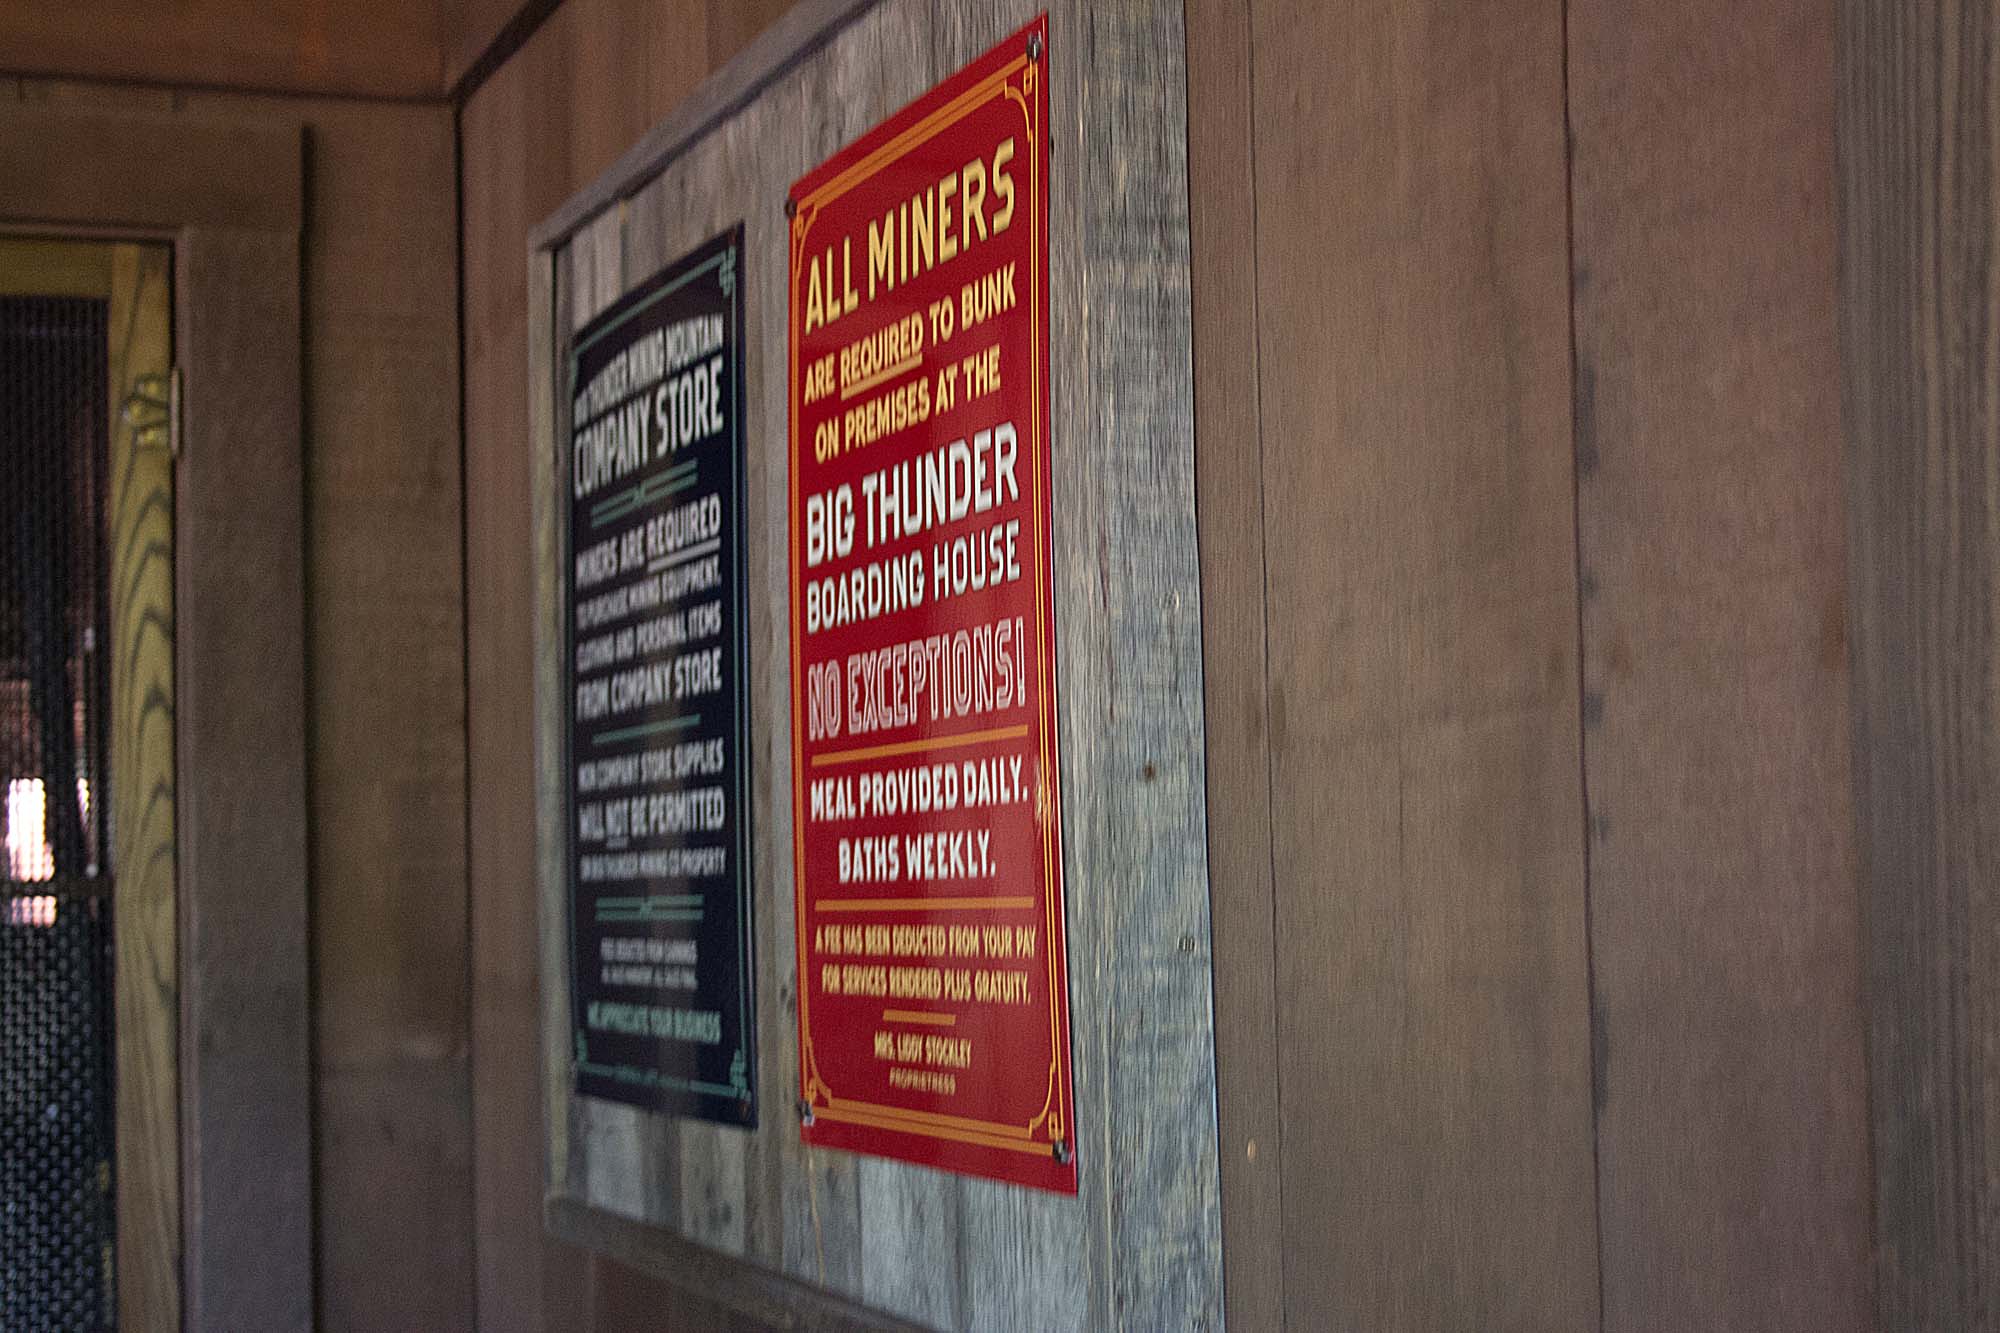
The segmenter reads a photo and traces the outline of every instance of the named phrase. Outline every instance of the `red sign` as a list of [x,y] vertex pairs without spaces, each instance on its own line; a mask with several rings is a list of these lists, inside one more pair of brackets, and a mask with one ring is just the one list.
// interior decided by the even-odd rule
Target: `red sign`
[[1031,24],[795,184],[790,252],[790,520],[795,858],[803,1140],[1072,1194],[1076,1191],[1059,812],[1049,540],[1048,172],[1046,18]]

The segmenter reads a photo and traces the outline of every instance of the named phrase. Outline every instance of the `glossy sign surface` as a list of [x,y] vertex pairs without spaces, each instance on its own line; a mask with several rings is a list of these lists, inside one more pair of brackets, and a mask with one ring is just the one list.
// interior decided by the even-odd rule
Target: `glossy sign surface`
[[791,195],[789,392],[791,620],[801,1090],[804,1140],[1072,1194],[1076,1190],[1056,742],[1049,518],[1047,19],[1026,27],[795,184]]
[[577,1092],[655,1110],[741,1125],[755,1125],[755,1023],[749,847],[750,771],[744,510],[742,230],[740,226],[691,252],[578,331],[571,356],[570,535],[565,563],[569,674],[570,921],[574,1068]]

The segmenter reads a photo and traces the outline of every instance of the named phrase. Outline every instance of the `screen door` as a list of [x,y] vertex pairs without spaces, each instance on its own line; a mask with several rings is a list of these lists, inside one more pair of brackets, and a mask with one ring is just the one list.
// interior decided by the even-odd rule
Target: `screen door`
[[[0,1324],[8,1329],[95,1330],[118,1324],[120,1210],[126,1190],[121,1129],[132,1124],[137,1206],[158,1209],[174,1136],[171,1089],[148,1086],[173,1075],[172,933],[160,958],[161,911],[171,932],[173,874],[171,512],[174,395],[169,363],[169,257],[163,246],[0,239],[0,717],[0,782],[4,782],[5,906],[0,921]],[[137,977],[125,978],[128,930],[142,954]],[[167,1124],[148,1124],[143,1108],[164,1101]],[[142,1058],[165,1041],[166,1059]]]

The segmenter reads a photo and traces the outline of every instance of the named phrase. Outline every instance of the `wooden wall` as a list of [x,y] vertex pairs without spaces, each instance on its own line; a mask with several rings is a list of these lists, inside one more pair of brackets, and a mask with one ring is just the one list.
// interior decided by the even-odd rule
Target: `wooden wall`
[[35,104],[120,108],[306,127],[303,323],[307,794],[312,961],[315,1206],[318,1325],[328,1329],[469,1328],[473,1297],[465,923],[463,718],[453,125],[448,108],[239,96],[57,81],[0,80],[0,97]]
[[[1286,0],[1193,0],[1191,121],[1214,881],[1230,1317],[1246,1326],[1858,1329],[1872,1325],[1869,1130],[1850,727],[1846,509],[1840,438],[1833,0],[1655,6],[1525,0],[1475,7],[1386,0],[1326,11]],[[1936,1280],[1986,1235],[1940,1219],[1994,1195],[1952,1186],[1904,1111],[1919,1085],[1906,1077],[1876,1087],[1876,1120],[1934,1182],[1909,1230],[1937,1244],[1906,1264]],[[1990,1072],[1920,1022],[1895,1055],[1968,1092],[1956,1141],[1974,1134]],[[1968,962],[1948,985],[1928,966],[1899,972],[1911,1015],[1991,996]],[[1991,678],[1991,618],[1981,640],[1933,639],[1941,710],[1955,682]],[[1898,914],[1911,936],[1875,966],[1884,975],[1968,901],[1956,885]],[[1905,498],[1881,531],[1991,529],[1991,505],[1943,515]],[[1983,416],[1949,438],[1969,497],[1995,473]],[[1992,728],[1971,745],[1932,721],[1938,763],[1992,762]],[[1993,827],[1940,791],[1919,829]],[[1991,851],[1956,832],[1954,861],[1926,863],[1944,885]],[[1917,30],[1883,20],[1875,40],[1916,63]],[[1883,911],[1907,862],[1891,859],[1872,900]],[[1975,575],[1948,602],[1969,609],[1990,586]],[[1891,97],[1929,107],[1908,74]],[[1912,290],[1903,272],[1865,293]]]
[[629,1268],[546,1239],[542,1223],[542,1103],[534,864],[531,579],[528,451],[526,261],[528,231],[607,167],[740,45],[788,6],[780,0],[674,0],[569,0],[471,98],[461,114],[465,339],[466,565],[472,1043],[479,1326],[485,1330],[668,1328],[727,1328],[732,1317],[644,1280]]
[[[1785,0],[1762,6],[1407,0],[1189,0],[1190,146],[1228,1312],[1243,1327],[1961,1328],[1998,1305],[1991,1134],[2000,1081],[1976,1034],[1993,1030],[2000,773],[1997,420],[1990,367],[1993,15],[1949,0]],[[36,3],[0,15],[0,98],[286,119],[307,124],[306,491],[320,1322],[327,1328],[745,1328],[749,1324],[543,1234],[534,872],[525,237],[786,7],[782,0],[566,0],[458,115],[462,224],[454,236],[452,112],[438,101],[519,8],[510,0],[368,7],[203,3],[162,30],[157,6]],[[178,92],[172,85],[263,85],[423,104]],[[459,462],[454,263],[463,260],[464,469]]]
[[[1215,42],[1192,51],[1196,194],[1214,220],[1196,233],[1196,298],[1212,744],[1235,768],[1227,786],[1212,781],[1219,1009],[1246,1049],[1226,1051],[1223,1097],[1231,1319],[1261,1328],[1585,1327],[1596,1313],[1569,409],[1560,5],[1530,0],[1467,9],[1443,3],[1196,5]],[[1261,527],[1261,558],[1232,548]]]

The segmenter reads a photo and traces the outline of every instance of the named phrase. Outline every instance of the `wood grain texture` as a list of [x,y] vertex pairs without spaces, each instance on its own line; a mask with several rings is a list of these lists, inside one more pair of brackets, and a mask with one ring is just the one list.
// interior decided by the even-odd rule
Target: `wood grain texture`
[[205,0],[162,7],[142,0],[102,0],[83,7],[52,0],[14,0],[0,9],[0,69],[33,75],[282,92],[438,100],[444,96],[444,40],[447,5],[439,0],[366,0],[334,7],[301,0]]
[[[693,3],[665,5],[619,0],[635,22],[671,39],[656,49],[669,58],[669,64],[689,62],[699,67],[698,74],[722,67],[742,48],[791,9],[791,0],[697,0]],[[546,6],[521,0],[445,0],[446,60],[444,87],[459,88],[480,62],[501,54],[511,59],[516,52],[493,47],[508,40],[510,27],[533,17]],[[585,25],[604,29],[602,19],[591,19]],[[654,112],[655,119],[671,108],[671,101]]]
[[742,50],[796,7],[795,0],[706,0],[706,22],[708,69],[721,70]]
[[1299,1328],[1593,1328],[1596,1312],[1571,496],[1560,4],[1521,0],[1469,9],[1439,0],[1341,7],[1259,0],[1252,5],[1257,300],[1267,558],[1269,718],[1284,1169],[1284,1274],[1287,1323]]
[[108,585],[111,595],[110,772],[114,841],[110,863],[114,879],[117,1252],[118,1312],[124,1327],[178,1328],[181,1315],[181,1224],[178,1019],[179,1007],[174,714],[173,459],[169,450],[141,447],[134,426],[122,419],[122,405],[144,377],[166,375],[172,367],[171,251],[163,246],[105,245],[111,259]]
[[1582,617],[1605,1326],[1612,1328],[1856,1329],[1869,1326],[1867,1140],[1852,823],[1833,206],[1833,5],[1817,0],[1746,7],[1715,3],[1646,8],[1573,0],[1569,7],[1573,157],[1578,529],[1586,598]]
[[1222,1295],[1201,684],[1200,593],[1196,545],[1182,4],[1124,0],[1057,7],[1051,16],[1052,221],[1053,555],[1058,643],[1058,690],[1080,1171],[1098,1213],[1088,1218],[1088,1324],[1137,1328],[1220,1323]]
[[1188,137],[1197,485],[1202,587],[1207,788],[1225,1295],[1228,1325],[1241,1329],[1278,1329],[1284,1318],[1283,1217],[1284,1167],[1277,1026],[1271,790],[1266,665],[1265,535],[1259,382],[1250,16],[1247,0],[1191,0],[1187,7]]
[[1993,265],[2000,23],[1991,7],[1940,0],[1894,3],[1854,0],[1839,7],[1837,78],[1841,296],[1855,760],[1873,1100],[1875,1309],[1879,1327],[1925,1331],[1988,1327],[2000,1313],[2000,1065],[1991,1035],[2000,1030],[2000,410],[1994,382],[2000,353],[1992,314],[2000,282]]
[[[854,1184],[851,1172],[837,1178],[800,1144],[794,1127],[797,1047],[795,940],[793,915],[772,901],[789,887],[791,827],[789,706],[772,715],[772,726],[751,731],[752,872],[762,889],[755,906],[759,1083],[764,1101],[759,1115],[776,1129],[751,1138],[745,1157],[746,1250],[760,1263],[817,1281],[829,1265],[851,1273],[853,1247],[836,1236],[830,1255],[824,1231],[815,1234],[811,1224],[816,1204],[841,1217]],[[787,408],[785,307],[788,275],[775,257],[786,253],[788,225],[782,202],[750,183],[735,201],[745,226],[744,291],[747,468],[745,474],[748,587],[763,592],[748,599],[751,687],[753,699],[786,701],[788,601],[774,594],[788,580],[787,477],[782,425]],[[805,147],[795,131],[804,101],[800,84],[789,82],[773,90],[720,132],[719,152],[738,165],[759,161],[759,176],[803,171]]]
[[177,351],[185,368],[185,439],[175,516],[182,1005],[180,1030],[186,1323],[197,1328],[310,1329],[314,1318],[308,963],[301,411],[299,237],[289,232],[197,227],[182,231],[176,253]]

